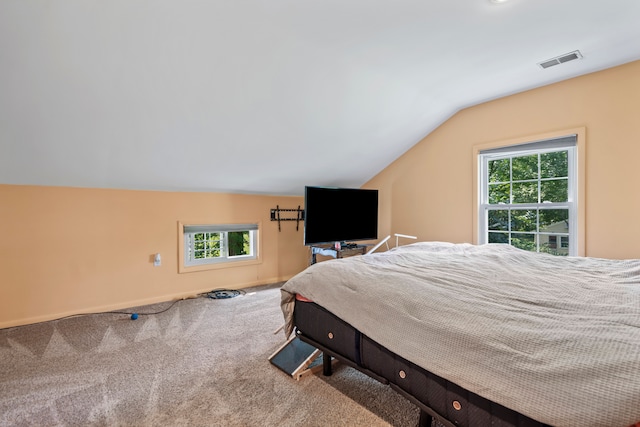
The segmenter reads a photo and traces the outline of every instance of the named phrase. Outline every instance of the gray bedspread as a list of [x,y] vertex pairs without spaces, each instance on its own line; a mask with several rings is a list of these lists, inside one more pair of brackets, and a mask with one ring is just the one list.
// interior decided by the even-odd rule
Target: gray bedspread
[[475,245],[434,242],[407,245],[381,253],[322,262],[311,266],[287,282],[282,288],[282,309],[287,323],[286,334],[291,334],[294,295],[298,293],[320,305],[390,350],[410,361],[475,393],[542,422],[557,426],[626,427],[640,420],[640,260],[610,260],[593,258],[563,257],[527,252],[507,245]]

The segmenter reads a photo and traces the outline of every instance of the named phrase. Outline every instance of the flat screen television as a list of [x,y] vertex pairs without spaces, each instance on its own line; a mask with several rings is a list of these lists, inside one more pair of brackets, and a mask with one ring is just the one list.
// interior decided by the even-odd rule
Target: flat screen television
[[378,226],[378,190],[368,189],[339,188],[307,186],[305,190],[304,239],[304,244],[308,246],[318,244],[340,242],[349,242],[363,240],[377,240]]

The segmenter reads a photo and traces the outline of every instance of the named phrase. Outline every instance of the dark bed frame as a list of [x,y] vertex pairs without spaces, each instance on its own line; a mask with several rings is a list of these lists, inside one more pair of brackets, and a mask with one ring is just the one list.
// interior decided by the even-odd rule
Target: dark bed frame
[[488,400],[434,374],[395,354],[366,336],[350,325],[315,303],[296,300],[294,314],[295,333],[301,340],[310,344],[323,352],[323,374],[327,376],[332,374],[332,357],[389,386],[420,408],[419,427],[431,426],[434,420],[446,427],[482,427],[486,426],[507,427],[548,427],[548,425],[536,421],[513,410]]

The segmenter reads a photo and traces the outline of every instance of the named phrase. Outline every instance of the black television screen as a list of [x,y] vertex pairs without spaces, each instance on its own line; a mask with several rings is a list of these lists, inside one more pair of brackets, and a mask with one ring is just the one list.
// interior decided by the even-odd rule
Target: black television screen
[[369,189],[336,188],[307,186],[305,190],[304,245],[327,243],[377,239],[378,219],[378,190]]

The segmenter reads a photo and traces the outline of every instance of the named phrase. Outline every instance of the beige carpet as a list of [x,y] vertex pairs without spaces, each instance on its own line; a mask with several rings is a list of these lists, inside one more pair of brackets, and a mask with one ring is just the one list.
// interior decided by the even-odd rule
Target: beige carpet
[[267,359],[284,341],[283,334],[272,334],[283,322],[279,306],[280,295],[278,285],[245,290],[245,295],[229,299],[202,298],[180,301],[163,313],[151,315],[141,313],[165,310],[171,303],[135,308],[141,315],[136,321],[127,315],[107,314],[81,316],[33,325],[0,330],[0,426],[417,426],[418,409],[391,389],[350,368],[339,366],[332,377],[312,376],[296,381],[269,363]]

